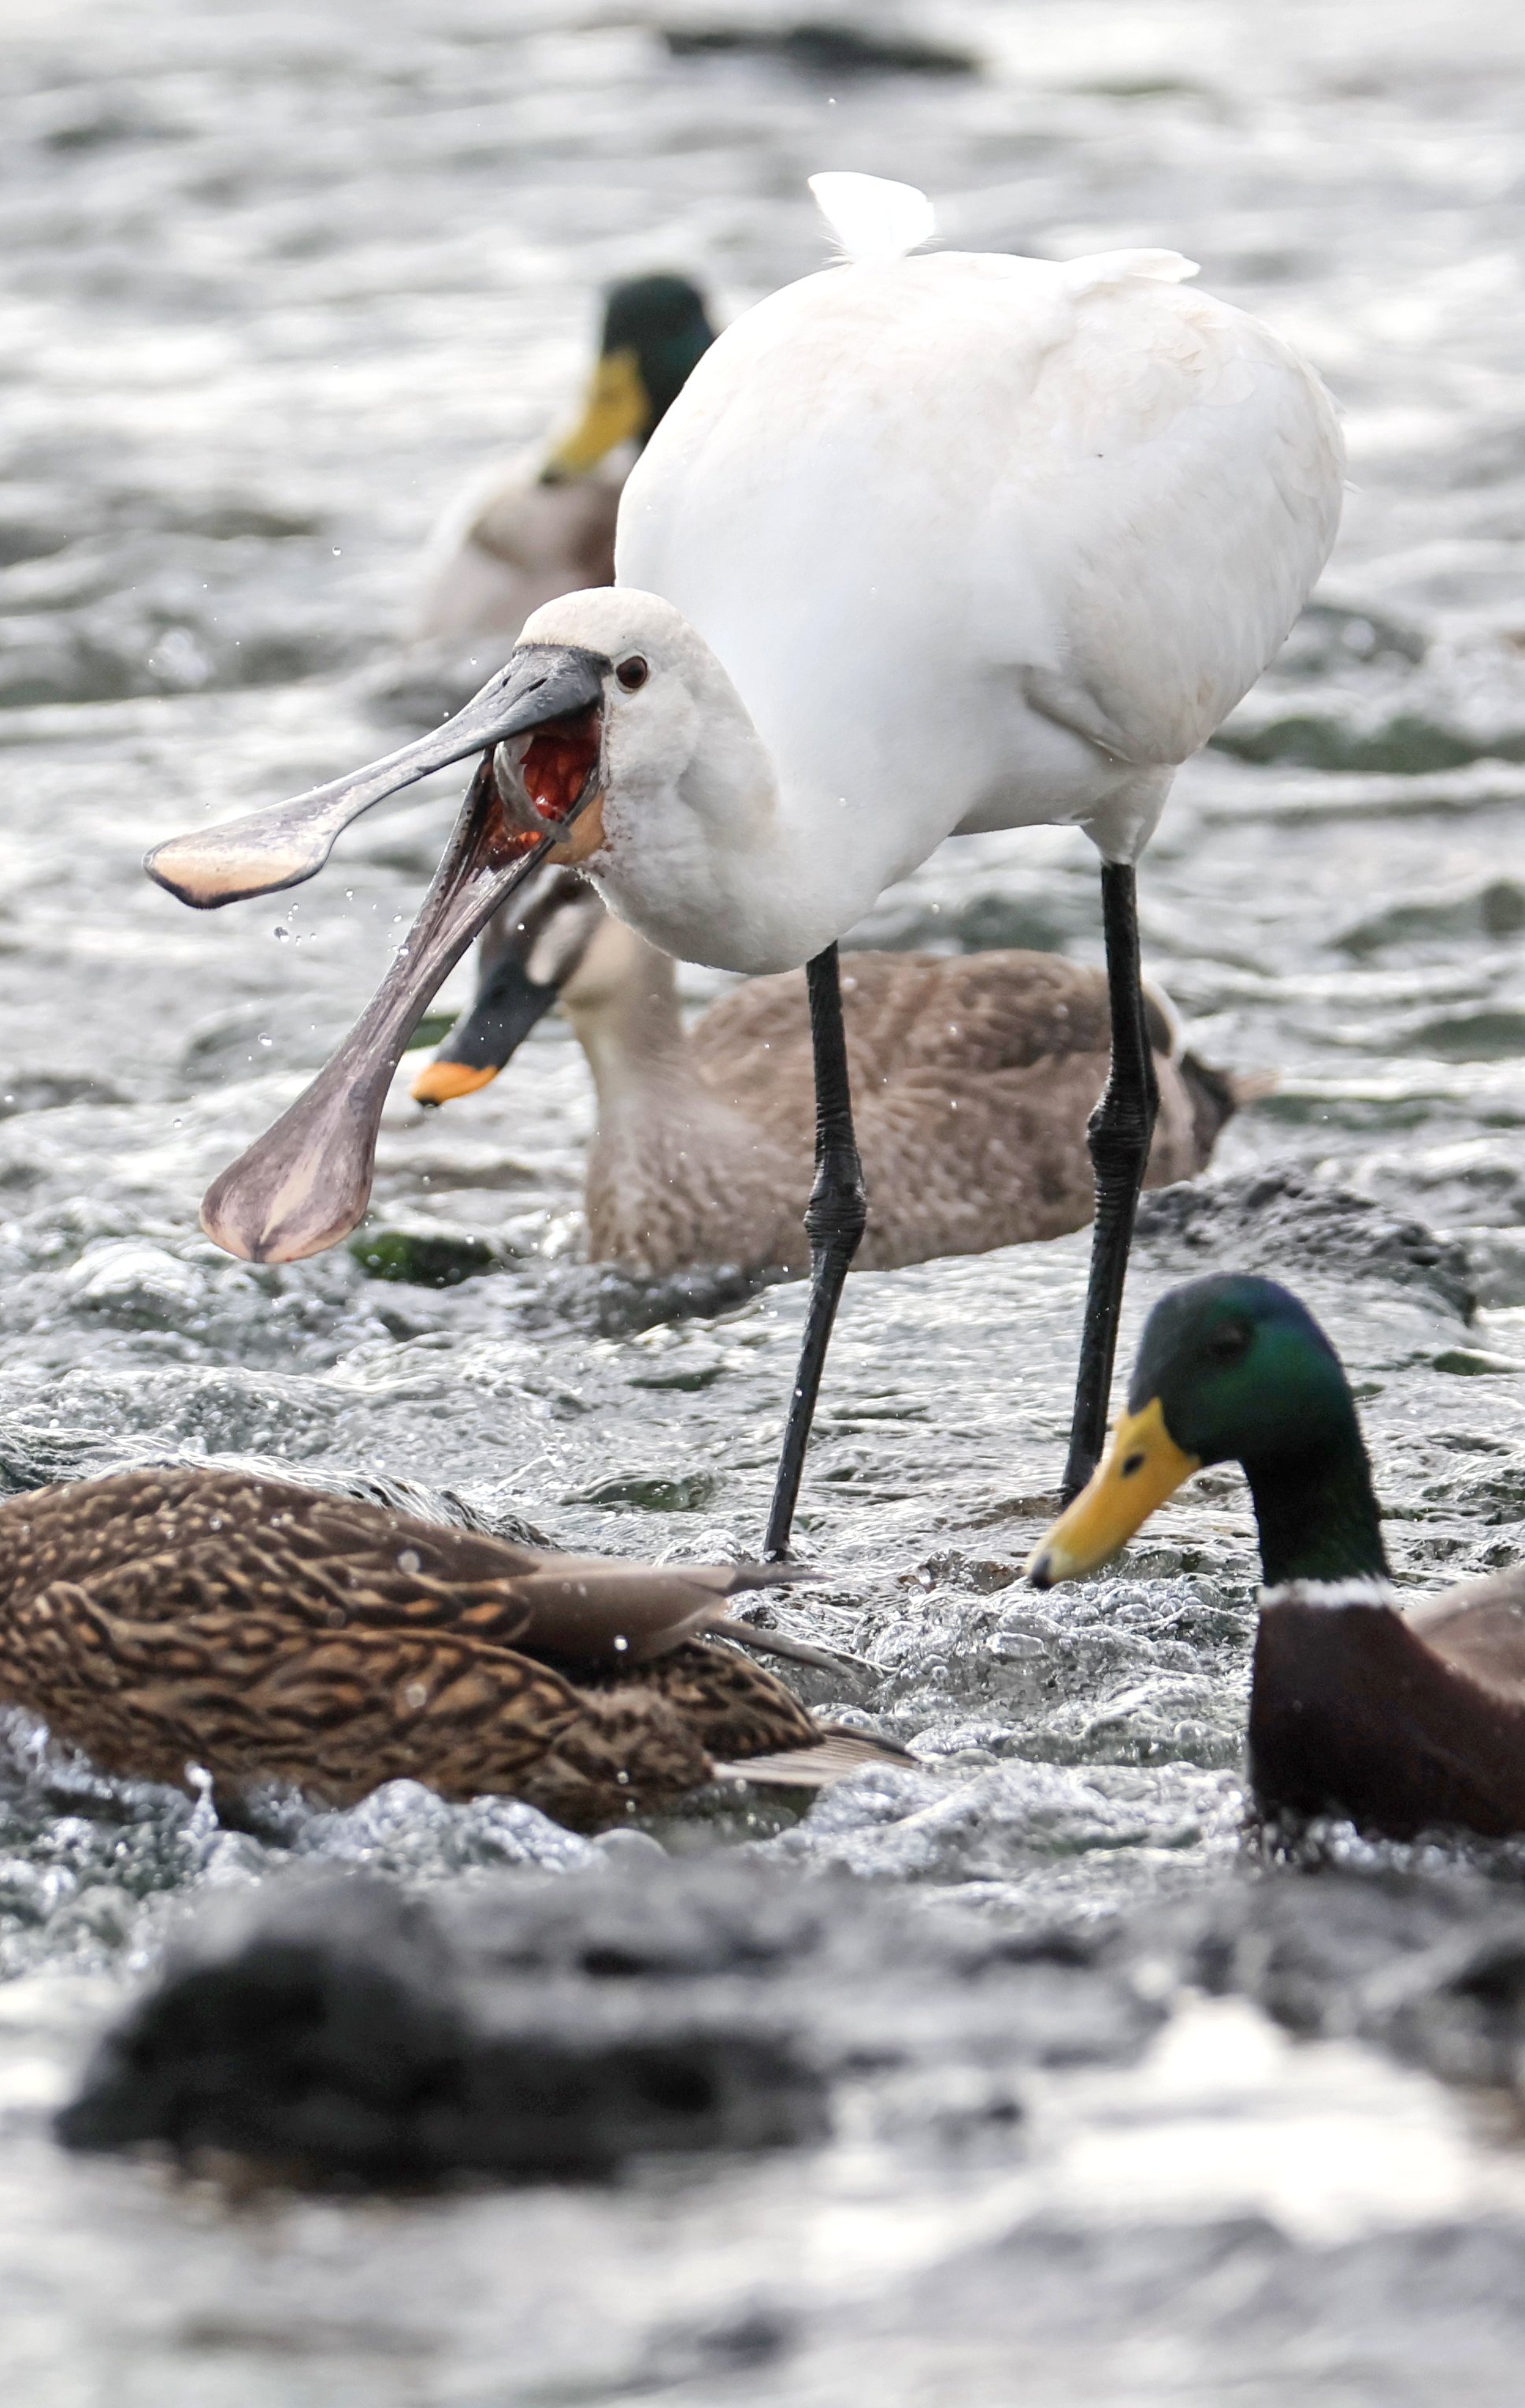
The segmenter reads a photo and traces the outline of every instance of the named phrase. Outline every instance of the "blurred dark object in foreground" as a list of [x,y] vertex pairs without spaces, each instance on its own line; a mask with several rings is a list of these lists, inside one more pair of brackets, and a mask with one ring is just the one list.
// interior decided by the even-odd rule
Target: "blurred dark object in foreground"
[[[170,1956],[158,1984],[99,2047],[79,2099],[60,2118],[60,2135],[70,2147],[105,2150],[158,2141],[184,2161],[238,2158],[278,2177],[351,2186],[424,2183],[453,2171],[515,2179],[608,2177],[627,2157],[656,2152],[770,2148],[818,2137],[825,2126],[824,2083],[783,2037],[685,2000],[666,2014],[641,1985],[641,2008],[601,2012],[610,1994],[606,1982],[568,2000],[563,1980],[513,1981],[506,1971],[521,1949],[534,1960],[535,1941],[502,1893],[475,1918],[476,1952],[455,1944],[429,1906],[392,1885],[363,1876],[293,1880],[216,1902]],[[590,1907],[581,1971],[598,1974],[597,1883],[577,1891]]]
[[668,50],[676,57],[728,52],[777,58],[808,72],[840,74],[892,72],[947,77],[979,74],[982,64],[975,54],[903,33],[871,32],[836,21],[799,22],[784,27],[671,24],[660,29]]
[[58,2128],[64,2144],[86,2150],[161,2144],[183,2164],[337,2187],[427,2183],[455,2172],[510,2180],[604,2178],[650,2153],[760,2150],[825,2138],[832,2090],[864,2083],[891,2122],[907,2084],[919,2114],[937,2119],[943,2086],[961,2129],[992,2133],[1002,2149],[1020,2112],[1011,2077],[1031,2065],[1131,2058],[1162,2014],[1062,1936],[1023,1942],[845,1879],[799,1884],[736,1855],[668,1861],[653,1843],[623,1835],[607,1870],[549,1877],[516,1875],[420,1899],[368,1875],[291,1875],[250,1891],[217,1895],[168,1956],[155,1984],[104,2039]]
[[[842,2110],[856,2138],[917,2130],[979,2161],[1006,2163],[1024,2146],[1025,2092],[1034,2070],[1131,2064],[1184,1997],[1241,1995],[1299,2037],[1361,2040],[1465,2086],[1525,2094],[1525,1910],[1518,1899],[1518,1848],[1478,1849],[1438,1880],[1374,1861],[1363,1874],[1335,1870],[1311,1826],[1298,1870],[1269,1869],[1101,1926],[1006,1929],[981,1913],[840,1876],[803,1884],[738,1852],[671,1860],[641,1834],[622,1834],[606,1870],[503,1876],[417,1895],[367,1874],[291,1874],[250,1890],[216,1894],[143,1997],[99,2045],[79,2096],[58,2121],[66,2146],[104,2150],[155,2144],[192,2170],[344,2189],[430,2184],[455,2174],[512,2181],[606,2179],[643,2157],[803,2145],[825,2140]],[[922,1770],[874,1776],[879,1791],[906,1799],[937,1787]]]

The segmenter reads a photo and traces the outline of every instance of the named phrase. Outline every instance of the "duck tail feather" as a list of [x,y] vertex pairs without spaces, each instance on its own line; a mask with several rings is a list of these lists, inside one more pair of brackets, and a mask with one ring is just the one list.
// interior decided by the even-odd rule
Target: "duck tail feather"
[[899,1745],[842,1726],[822,1725],[820,1743],[713,1765],[714,1779],[783,1787],[817,1789],[826,1787],[870,1764],[915,1766],[919,1760]]
[[1143,987],[1146,1020],[1150,1044],[1155,1052],[1170,1061],[1180,1063],[1186,1051],[1185,1024],[1178,1010],[1163,988],[1151,978]]
[[1241,1107],[1274,1091],[1279,1082],[1276,1072],[1234,1073],[1206,1063],[1190,1050],[1182,1050],[1176,1064],[1190,1100],[1199,1168],[1205,1168],[1220,1132]]
[[815,1567],[794,1563],[766,1563],[741,1561],[725,1567],[682,1568],[688,1574],[702,1570],[706,1583],[720,1588],[724,1594],[785,1585],[794,1585],[820,1581],[826,1576]]
[[843,1650],[829,1650],[770,1628],[755,1626],[721,1614],[710,1618],[705,1627],[710,1634],[727,1638],[762,1653],[827,1670],[869,1670],[866,1660]]

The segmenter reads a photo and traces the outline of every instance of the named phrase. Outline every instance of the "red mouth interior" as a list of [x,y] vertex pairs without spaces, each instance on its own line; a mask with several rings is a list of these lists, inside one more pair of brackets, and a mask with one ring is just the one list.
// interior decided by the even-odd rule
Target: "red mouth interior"
[[598,761],[600,746],[600,712],[595,705],[573,717],[552,723],[536,732],[527,745],[520,766],[520,775],[534,808],[541,818],[557,823],[564,821],[582,798]]

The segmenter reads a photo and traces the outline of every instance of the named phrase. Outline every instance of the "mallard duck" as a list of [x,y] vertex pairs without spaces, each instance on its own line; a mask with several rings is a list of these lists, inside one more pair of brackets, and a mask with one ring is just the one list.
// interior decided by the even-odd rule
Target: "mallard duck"
[[1262,1278],[1216,1274],[1172,1291],[1147,1321],[1124,1416],[1096,1475],[1040,1543],[1027,1569],[1040,1588],[1094,1570],[1200,1466],[1237,1459],[1250,1483],[1263,1570],[1248,1728],[1249,1773],[1258,1802],[1266,1813],[1342,1812],[1366,1828],[1404,1839],[1430,1826],[1454,1825],[1494,1837],[1525,1830],[1525,1566],[1409,1603],[1393,1587],[1357,1409],[1336,1351],[1306,1308],[1284,1287]]
[[363,1214],[385,1096],[406,1039],[450,965],[539,858],[583,867],[619,916],[678,958],[753,974],[808,966],[817,1105],[817,1180],[808,1211],[813,1292],[790,1403],[765,1547],[784,1554],[835,1312],[867,1216],[842,1022],[836,940],[948,836],[1055,824],[1080,826],[1100,853],[1112,1065],[1090,1136],[1098,1200],[1065,1484],[1078,1487],[1100,1455],[1136,1197],[1147,1169],[1158,1101],[1139,963],[1135,871],[1175,778],[1278,651],[1333,547],[1343,489],[1343,448],[1333,405],[1314,371],[1267,325],[1186,286],[1193,266],[1171,251],[1130,251],[1063,261],[916,251],[933,230],[926,196],[878,179],[813,179],[848,257],[777,293],[734,322],[703,357],[632,472],[620,502],[616,587],[562,597],[534,613],[506,666],[453,719],[380,762],[263,813],[158,847],[150,871],[188,902],[217,904],[312,875],[355,814],[452,759],[480,756],[467,803],[416,925],[351,1038],[280,1122],[215,1182],[203,1205],[207,1233],[244,1258],[292,1260],[334,1242]]
[[580,1829],[617,1823],[724,1774],[813,1787],[894,1748],[814,1721],[787,1688],[714,1633],[785,1656],[834,1660],[800,1641],[728,1619],[726,1598],[779,1581],[777,1567],[677,1565],[663,1568],[545,1552],[243,1470],[195,1468],[142,1470],[23,1494],[0,1507],[0,1702],[24,1708],[108,1773],[183,1785],[197,1766],[227,1799],[270,1780],[292,1784],[315,1799],[349,1805],[390,1779],[407,1776],[453,1799],[503,1792]]
[[533,610],[563,593],[613,582],[616,519],[626,466],[609,456],[643,447],[714,337],[703,294],[684,276],[658,273],[617,282],[606,296],[599,359],[580,417],[570,432],[506,466],[497,465],[453,505],[432,539],[425,564],[425,589],[415,632],[420,638],[497,637],[511,643]]
[[[476,1003],[412,1086],[416,1099],[436,1105],[492,1080],[538,1017],[558,1000],[584,1050],[596,1084],[599,1118],[585,1177],[588,1256],[646,1275],[723,1262],[803,1271],[809,1261],[799,1200],[808,1188],[813,1136],[812,1068],[806,982],[798,971],[751,981],[719,1000],[685,1033],[672,959],[612,916],[576,874],[554,871],[489,958]],[[879,1269],[1057,1235],[1085,1226],[1094,1206],[1085,1126],[1107,1077],[1105,976],[1046,953],[994,951],[952,958],[866,952],[844,955],[841,973],[846,1031],[870,1211],[858,1264]],[[1147,998],[1161,1099],[1147,1184],[1164,1185],[1203,1169],[1220,1128],[1247,1089],[1182,1051],[1166,1009]]]

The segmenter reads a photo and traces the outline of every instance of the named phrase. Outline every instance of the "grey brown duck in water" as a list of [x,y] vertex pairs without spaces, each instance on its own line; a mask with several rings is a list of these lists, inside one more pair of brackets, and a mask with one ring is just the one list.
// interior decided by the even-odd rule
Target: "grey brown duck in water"
[[1037,1548],[1029,1569],[1038,1586],[1082,1575],[1105,1562],[1199,1466],[1237,1459],[1251,1484],[1263,1572],[1248,1724],[1249,1776],[1264,1811],[1342,1812],[1365,1828],[1404,1839],[1430,1826],[1456,1825],[1494,1838],[1525,1831],[1525,1565],[1410,1603],[1392,1586],[1358,1413],[1340,1361],[1326,1336],[1295,1296],[1267,1279],[1215,1275],[1176,1289],[1157,1305],[1145,1328],[1124,1416],[1098,1472]]
[[606,294],[599,356],[577,423],[567,434],[478,480],[450,510],[431,541],[417,634],[426,639],[485,636],[513,640],[533,610],[560,595],[613,582],[615,525],[625,469],[609,462],[642,449],[714,337],[703,294],[682,275],[656,274],[620,280]]
[[779,1654],[829,1660],[783,1636],[727,1622],[729,1596],[790,1579],[776,1567],[645,1565],[545,1552],[235,1469],[142,1470],[21,1495],[0,1509],[0,1702],[23,1707],[107,1772],[186,1785],[190,1765],[204,1768],[223,1798],[274,1779],[341,1806],[395,1777],[414,1778],[452,1800],[495,1792],[524,1799],[575,1828],[613,1825],[745,1765],[768,1781],[813,1787],[896,1749],[816,1723],[785,1686],[714,1632]]
[[[589,1257],[647,1275],[724,1262],[804,1271],[810,1260],[800,1199],[809,1193],[814,1143],[813,1063],[805,973],[756,977],[721,998],[685,1032],[671,959],[610,914],[576,874],[554,870],[492,935],[475,1004],[412,1086],[416,1099],[436,1105],[486,1085],[545,1011],[559,1001],[584,1050],[597,1088],[598,1124],[586,1171],[585,1208]],[[843,955],[840,985],[869,1215],[856,1267],[883,1268],[1060,1235],[1085,1226],[1095,1208],[1086,1123],[1107,1082],[1109,1037],[1105,974],[1056,955],[1012,950],[950,957],[865,952]],[[1181,1050],[1165,1007],[1146,996],[1161,1099],[1146,1184],[1160,1187],[1204,1169],[1223,1123],[1265,1082],[1233,1080]]]

